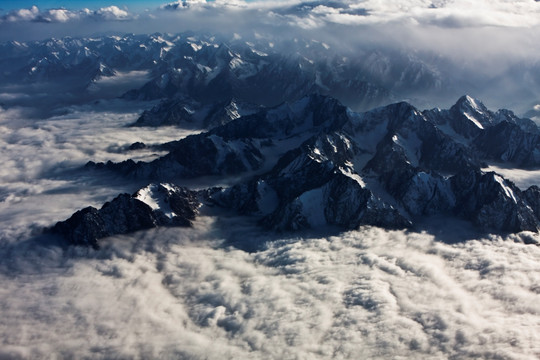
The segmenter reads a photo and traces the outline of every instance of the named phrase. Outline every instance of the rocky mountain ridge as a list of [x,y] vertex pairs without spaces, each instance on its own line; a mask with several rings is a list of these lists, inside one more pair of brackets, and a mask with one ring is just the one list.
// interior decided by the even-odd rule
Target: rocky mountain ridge
[[90,206],[78,211],[65,221],[59,222],[48,231],[63,236],[70,244],[99,247],[98,239],[109,236],[142,230],[160,226],[179,226],[183,227],[190,226],[198,213],[198,209],[201,205],[198,193],[193,191],[170,184],[151,184],[132,194],[120,194],[111,201],[106,203],[99,209]]
[[497,173],[481,171],[484,164],[494,161],[517,167],[539,167],[537,155],[540,150],[540,131],[532,121],[518,118],[508,110],[492,112],[477,100],[464,95],[449,111],[436,109],[420,111],[404,101],[363,113],[353,112],[334,99],[320,95],[311,95],[290,104],[285,104],[232,120],[209,131],[187,137],[168,145],[170,153],[152,162],[90,163],[86,167],[91,171],[113,171],[124,176],[160,182],[211,175],[219,177],[238,176],[240,180],[233,187],[208,189],[198,206],[217,206],[260,219],[261,225],[274,230],[288,231],[332,225],[345,229],[354,229],[361,225],[372,225],[393,228],[412,227],[425,216],[436,215],[457,216],[471,221],[479,228],[489,231],[517,232],[522,231],[538,231],[540,227],[540,190],[535,186],[523,191]]

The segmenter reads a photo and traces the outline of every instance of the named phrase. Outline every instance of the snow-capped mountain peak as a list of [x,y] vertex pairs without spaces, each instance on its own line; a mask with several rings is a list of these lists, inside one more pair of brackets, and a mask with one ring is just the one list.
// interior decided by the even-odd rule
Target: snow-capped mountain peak
[[469,96],[470,95],[465,95],[459,99],[455,105],[449,110],[451,111],[458,112],[464,116],[468,120],[473,124],[480,129],[484,129],[488,127],[493,125],[493,119],[492,115],[482,102]]

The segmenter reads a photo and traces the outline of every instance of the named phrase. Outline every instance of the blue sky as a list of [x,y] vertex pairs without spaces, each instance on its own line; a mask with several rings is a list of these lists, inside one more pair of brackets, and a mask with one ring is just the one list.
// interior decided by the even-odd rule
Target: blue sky
[[83,8],[96,9],[106,6],[115,5],[121,7],[127,6],[128,8],[132,10],[148,8],[154,8],[160,5],[168,2],[172,2],[172,0],[111,0],[80,0],[62,1],[40,0],[0,0],[0,9],[7,11],[14,9],[28,8],[35,5],[42,9],[56,8],[63,7],[69,9],[79,9]]

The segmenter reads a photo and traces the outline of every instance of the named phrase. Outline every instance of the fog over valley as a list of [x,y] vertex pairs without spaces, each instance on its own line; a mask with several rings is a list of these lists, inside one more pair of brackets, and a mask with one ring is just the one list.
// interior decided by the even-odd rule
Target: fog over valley
[[37,3],[0,11],[0,320],[0,359],[409,359],[536,359],[540,357],[540,56],[537,41],[540,31],[540,2],[529,0],[498,1],[424,0],[390,1],[185,1],[165,3],[70,5],[48,8]]

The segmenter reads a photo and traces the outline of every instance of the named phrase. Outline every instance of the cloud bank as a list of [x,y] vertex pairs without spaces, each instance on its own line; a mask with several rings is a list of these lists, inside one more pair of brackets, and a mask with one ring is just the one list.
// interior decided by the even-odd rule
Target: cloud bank
[[452,246],[437,242],[429,235],[365,228],[339,236],[286,239],[272,243],[264,250],[252,253],[221,245],[219,225],[203,217],[192,230],[161,229],[113,239],[98,253],[76,248],[65,251],[54,245],[20,244],[9,249],[11,257],[0,257],[0,278],[4,284],[0,292],[3,320],[0,326],[1,355],[10,358],[37,358],[45,356],[107,358],[112,357],[210,359],[237,358],[264,359],[295,358],[323,359],[328,358],[449,358],[472,359],[485,358],[532,359],[538,356],[539,282],[538,248],[495,237]]
[[324,1],[263,1],[245,2],[240,0],[234,1],[227,1],[183,0],[162,5],[160,9],[185,11],[189,9],[205,10],[226,9],[265,10],[271,16],[279,14],[300,24],[309,22],[314,26],[320,26],[326,23],[337,23],[346,25],[377,24],[393,22],[429,25],[434,25],[445,27],[490,26],[523,27],[535,26],[540,23],[539,15],[540,7],[535,0],[517,0],[511,1],[501,0],[493,1],[481,0],[472,2],[467,0],[442,0],[428,1],[422,0],[388,1],[369,0],[359,1],[344,0]]

